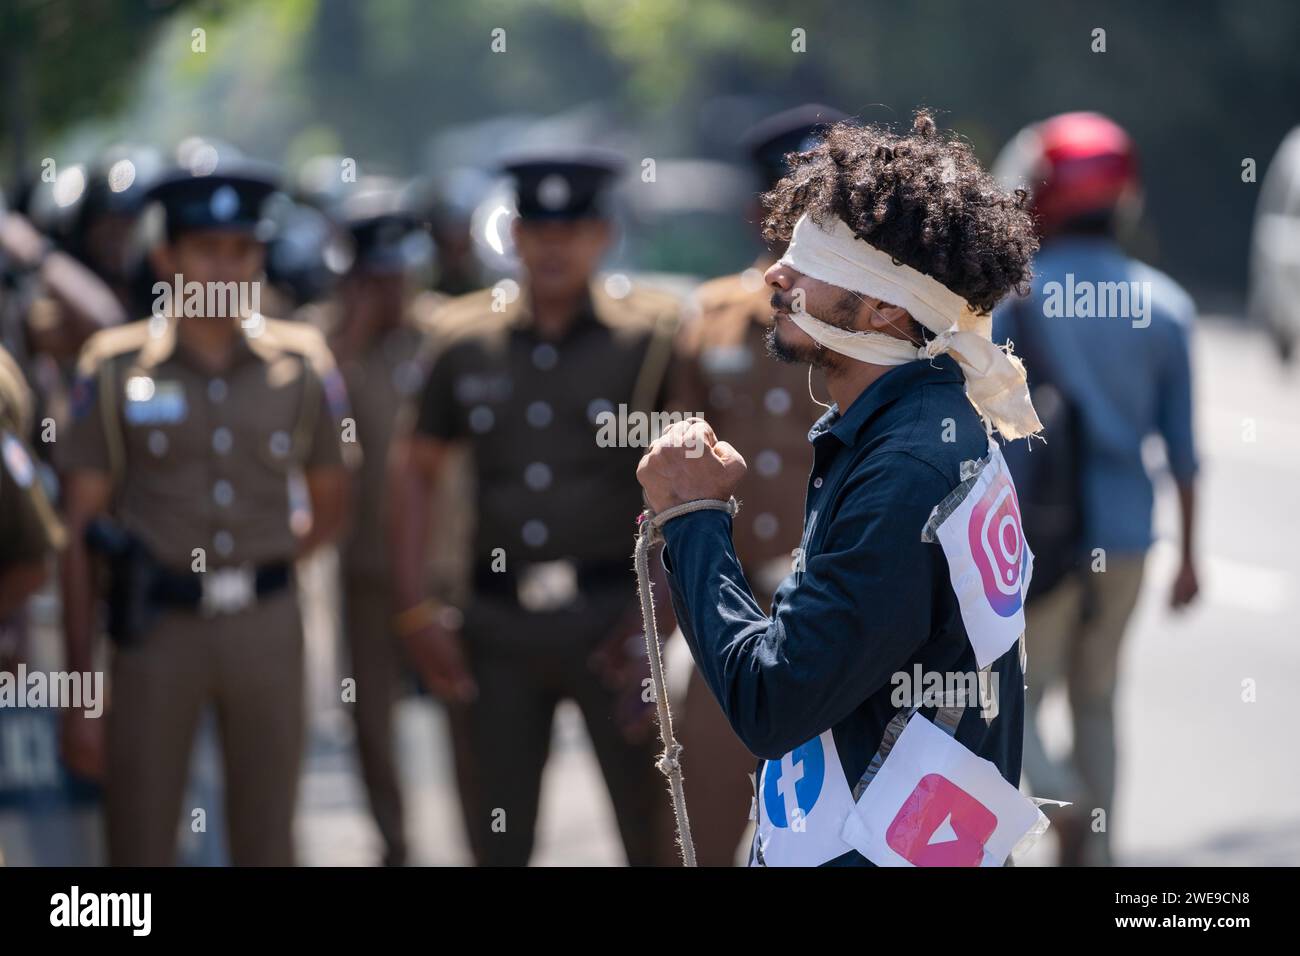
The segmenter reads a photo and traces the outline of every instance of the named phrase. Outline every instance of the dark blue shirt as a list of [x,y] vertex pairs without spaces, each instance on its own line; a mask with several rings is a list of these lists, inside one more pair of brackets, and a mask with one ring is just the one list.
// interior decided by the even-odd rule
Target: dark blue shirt
[[[775,760],[831,727],[848,786],[856,785],[879,746],[887,723],[897,713],[895,673],[970,674],[978,670],[939,542],[923,543],[921,534],[933,508],[960,483],[961,462],[986,457],[989,447],[983,424],[965,396],[961,371],[946,355],[931,363],[917,361],[893,368],[865,390],[842,416],[834,406],[809,431],[815,457],[807,491],[801,558],[774,596],[770,616],[755,602],[731,542],[731,516],[719,511],[694,512],[666,523],[664,558],[677,617],[702,675],[741,741],[759,758]],[[1023,678],[1016,645],[991,665],[997,715],[986,721],[979,706],[966,707],[955,737],[970,750],[994,763],[1008,782],[1019,784],[1022,744]],[[863,866],[868,861],[851,851],[831,863]],[[933,707],[920,712],[933,720]]]

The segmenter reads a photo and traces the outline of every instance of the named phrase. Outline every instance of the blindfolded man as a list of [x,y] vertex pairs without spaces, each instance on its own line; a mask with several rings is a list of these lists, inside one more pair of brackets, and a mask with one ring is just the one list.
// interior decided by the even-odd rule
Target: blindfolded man
[[[771,865],[1000,865],[1043,818],[1014,791],[1020,772],[1023,705],[1022,598],[1033,563],[1020,533],[1015,496],[990,431],[1012,440],[1039,430],[1019,361],[991,344],[989,312],[1004,295],[1025,286],[1036,242],[1024,195],[1001,192],[962,141],[939,133],[929,115],[919,113],[909,134],[839,123],[815,147],[789,156],[790,172],[766,196],[765,239],[790,243],[784,257],[765,272],[776,317],[767,342],[775,358],[821,368],[833,403],[808,434],[814,451],[801,547],[767,614],[755,601],[731,542],[731,515],[717,508],[666,515],[685,502],[729,499],[746,469],[742,456],[699,418],[675,426],[650,449],[637,470],[649,507],[660,517],[674,606],[700,670],[740,739],[762,760],[756,778],[753,863]],[[921,694],[933,676],[946,688],[943,694]]]

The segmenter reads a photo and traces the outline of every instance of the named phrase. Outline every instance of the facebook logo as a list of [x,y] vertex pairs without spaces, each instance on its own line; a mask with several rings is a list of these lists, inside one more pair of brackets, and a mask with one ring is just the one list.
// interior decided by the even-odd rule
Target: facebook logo
[[773,826],[784,828],[799,820],[806,820],[821,792],[825,778],[825,754],[820,737],[815,737],[778,760],[768,760],[764,774],[763,796],[766,815]]
[[985,805],[942,774],[933,773],[923,776],[895,816],[886,833],[886,845],[916,866],[979,866],[983,860],[985,844],[997,828],[997,817]]

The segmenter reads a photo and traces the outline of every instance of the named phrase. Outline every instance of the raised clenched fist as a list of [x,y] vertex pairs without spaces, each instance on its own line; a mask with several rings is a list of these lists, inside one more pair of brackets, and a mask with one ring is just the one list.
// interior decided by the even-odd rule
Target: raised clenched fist
[[710,425],[701,418],[691,418],[672,425],[652,444],[638,465],[637,477],[644,490],[648,506],[657,513],[675,505],[698,499],[728,500],[748,469],[743,458],[728,442],[718,440]]

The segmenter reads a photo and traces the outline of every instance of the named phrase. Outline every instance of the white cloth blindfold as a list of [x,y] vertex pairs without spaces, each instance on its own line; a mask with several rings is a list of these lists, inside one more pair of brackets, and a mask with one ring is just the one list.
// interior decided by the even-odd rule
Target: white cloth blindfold
[[991,342],[991,316],[979,315],[964,299],[934,279],[906,265],[894,262],[891,256],[860,239],[838,217],[819,227],[806,213],[798,220],[781,263],[809,277],[901,307],[936,336],[919,348],[908,341],[877,332],[860,332],[839,328],[796,308],[789,317],[798,327],[823,346],[851,358],[868,363],[893,366],[950,353],[958,363],[965,378],[967,396],[977,410],[1008,440],[1036,434],[1042,427],[1029,396],[1023,364],[1017,357]]

